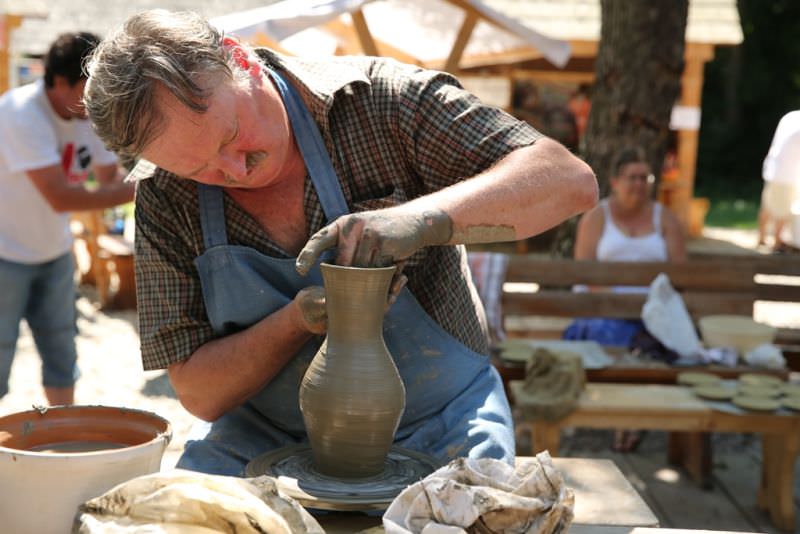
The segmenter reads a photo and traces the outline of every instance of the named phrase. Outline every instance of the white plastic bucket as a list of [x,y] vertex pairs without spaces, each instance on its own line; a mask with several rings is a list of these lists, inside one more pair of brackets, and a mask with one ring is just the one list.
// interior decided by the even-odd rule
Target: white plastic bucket
[[0,417],[0,528],[4,532],[19,534],[58,534],[70,532],[78,506],[87,500],[100,495],[114,486],[135,477],[159,471],[163,454],[171,438],[170,422],[157,415],[144,411],[102,406],[61,406],[33,410]]

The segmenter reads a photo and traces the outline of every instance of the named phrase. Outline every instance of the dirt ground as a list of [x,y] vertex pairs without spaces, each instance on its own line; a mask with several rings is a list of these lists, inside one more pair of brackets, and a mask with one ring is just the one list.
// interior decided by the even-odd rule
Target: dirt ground
[[[79,335],[77,339],[81,376],[76,387],[76,404],[121,406],[154,412],[170,421],[174,433],[162,463],[163,468],[174,467],[190,429],[198,420],[186,411],[176,399],[164,371],[143,372],[141,363],[135,310],[104,312],[97,309],[94,288],[82,286],[77,301]],[[30,409],[34,405],[45,405],[46,401],[41,385],[40,361],[27,325],[23,324],[11,373],[9,394],[0,399],[0,416]]]
[[[143,372],[141,364],[135,311],[104,312],[97,309],[95,295],[92,287],[81,287],[77,304],[79,312],[78,327],[80,333],[78,339],[79,363],[82,374],[76,389],[76,402],[80,404],[96,404],[131,407],[155,412],[172,422],[173,436],[162,466],[166,468],[172,467],[176,462],[190,429],[198,420],[185,411],[175,397],[164,371]],[[11,376],[9,394],[0,400],[0,415],[30,409],[32,405],[45,404],[41,383],[40,362],[29,331],[24,323]],[[756,310],[756,318],[775,324],[800,326],[800,304],[770,304],[758,303]],[[711,239],[703,246],[736,247],[744,250],[755,248],[755,232],[707,229],[706,235]],[[701,246],[696,243],[689,246]]]

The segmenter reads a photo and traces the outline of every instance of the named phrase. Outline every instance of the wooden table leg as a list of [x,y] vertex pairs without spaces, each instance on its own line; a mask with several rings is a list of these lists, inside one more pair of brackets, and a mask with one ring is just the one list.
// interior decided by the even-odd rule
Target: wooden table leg
[[762,468],[762,482],[758,499],[758,505],[768,508],[773,524],[782,530],[795,531],[794,483],[795,463],[800,447],[800,436],[796,430],[792,432],[776,434],[762,434],[763,463]]
[[702,487],[707,488],[711,486],[711,470],[712,466],[710,433],[702,432],[670,432],[668,443],[668,460],[671,464],[680,466],[684,468],[692,480]]
[[551,456],[558,456],[560,444],[560,437],[561,427],[556,423],[551,423],[542,421],[538,421],[531,424],[533,450],[534,454],[545,450],[549,451]]

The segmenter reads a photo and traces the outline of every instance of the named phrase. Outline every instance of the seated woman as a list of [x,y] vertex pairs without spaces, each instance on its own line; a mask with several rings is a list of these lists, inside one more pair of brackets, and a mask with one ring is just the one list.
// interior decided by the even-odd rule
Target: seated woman
[[[573,257],[578,260],[623,261],[684,261],[686,256],[682,230],[677,220],[671,212],[652,199],[654,177],[640,147],[622,150],[616,159],[610,181],[611,194],[599,202],[597,206],[583,215],[578,225]],[[633,337],[645,327],[640,320],[601,318],[582,318],[574,321],[564,333],[564,339],[583,340],[594,340],[601,344],[628,347]],[[618,433],[615,442],[615,450],[632,450],[638,443],[639,435],[634,433]],[[609,290],[620,292],[648,292],[646,287],[614,287]]]

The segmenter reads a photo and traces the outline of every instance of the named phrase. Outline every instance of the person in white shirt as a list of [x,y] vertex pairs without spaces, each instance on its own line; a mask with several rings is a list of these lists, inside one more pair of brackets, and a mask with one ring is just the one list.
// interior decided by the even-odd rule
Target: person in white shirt
[[[74,384],[79,374],[77,366],[74,263],[71,253],[72,238],[69,226],[69,212],[104,208],[132,201],[135,186],[123,183],[116,156],[107,150],[93,131],[82,104],[83,91],[86,81],[82,63],[100,40],[94,35],[86,32],[60,35],[45,54],[45,79],[7,91],[0,99],[0,257],[0,398],[6,394],[21,320],[26,319],[43,362],[42,377],[46,398],[51,405],[70,404],[74,401]],[[83,186],[91,171],[100,186],[90,190]]]
[[795,213],[794,205],[798,202],[800,191],[798,184],[800,180],[800,111],[792,111],[782,117],[775,131],[771,145],[763,164],[762,174],[764,181],[758,223],[758,245],[766,245],[769,224],[772,224],[773,250],[781,250],[785,245],[782,237],[783,229]]

